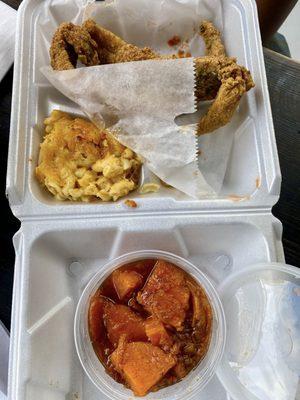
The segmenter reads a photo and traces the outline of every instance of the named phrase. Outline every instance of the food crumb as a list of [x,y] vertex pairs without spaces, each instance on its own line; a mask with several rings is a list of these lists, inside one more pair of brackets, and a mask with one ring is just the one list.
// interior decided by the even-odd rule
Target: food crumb
[[30,162],[34,161],[33,160],[31,157],[27,160]]
[[131,208],[136,208],[137,206],[137,204],[134,200],[128,199],[124,201],[125,205]]
[[259,177],[257,177],[255,181],[256,188],[259,188],[261,185],[261,181]]
[[156,183],[152,182],[151,182],[143,185],[140,189],[140,194],[145,194],[153,192],[157,192],[160,188],[160,185]]
[[191,57],[191,53],[189,51],[185,52],[184,50],[180,49],[179,49],[177,53],[179,58],[186,58]]
[[181,41],[181,39],[178,35],[174,35],[171,39],[168,40],[168,45],[171,47],[178,45]]

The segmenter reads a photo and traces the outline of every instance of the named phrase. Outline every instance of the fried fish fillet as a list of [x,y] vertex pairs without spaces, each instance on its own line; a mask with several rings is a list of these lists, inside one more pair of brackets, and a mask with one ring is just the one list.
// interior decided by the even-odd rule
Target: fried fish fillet
[[[195,57],[196,84],[195,93],[197,101],[210,100],[215,99],[205,115],[200,118],[197,129],[197,135],[212,132],[228,123],[232,117],[244,93],[254,87],[254,83],[250,73],[246,68],[237,64],[235,58],[227,57],[220,33],[210,21],[203,21],[200,27],[200,33],[204,40],[206,47],[206,53],[204,57]],[[55,33],[50,49],[51,63],[54,70],[71,69],[76,67],[76,56],[85,66],[155,59],[177,58],[177,55],[163,56],[157,53],[148,47],[141,48],[126,42],[118,36],[98,25],[92,20],[86,20],[80,28],[72,24],[62,24]],[[69,30],[69,35],[64,31]]]

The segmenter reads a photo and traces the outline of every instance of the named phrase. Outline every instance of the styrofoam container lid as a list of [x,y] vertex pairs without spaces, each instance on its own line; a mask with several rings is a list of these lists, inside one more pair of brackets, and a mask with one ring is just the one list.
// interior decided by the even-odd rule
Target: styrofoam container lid
[[217,373],[220,380],[232,398],[236,400],[244,399],[249,400],[265,400],[270,399],[283,400],[294,399],[299,391],[300,353],[300,269],[285,264],[273,263],[267,263],[249,266],[231,275],[218,288],[226,316],[227,332],[227,337],[224,354]]

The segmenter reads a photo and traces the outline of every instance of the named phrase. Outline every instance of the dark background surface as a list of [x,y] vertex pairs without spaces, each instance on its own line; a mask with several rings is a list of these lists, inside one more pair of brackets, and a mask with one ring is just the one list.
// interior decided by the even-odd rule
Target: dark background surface
[[[299,123],[288,129],[288,135],[284,127],[284,121],[277,118],[274,112],[274,123],[279,156],[282,173],[282,185],[280,201],[273,209],[274,214],[283,224],[283,244],[287,263],[293,265],[300,267],[300,132]],[[12,296],[14,261],[14,251],[12,243],[12,236],[20,227],[19,221],[15,219],[11,213],[8,203],[5,196],[5,189],[7,154],[9,136],[10,114],[12,87],[13,72],[11,68],[0,84],[0,202],[1,217],[0,228],[0,320],[2,320],[6,327],[10,327],[11,300]],[[16,9],[21,1],[15,0],[6,0],[5,2]],[[272,108],[275,109],[275,104],[271,95]],[[270,90],[272,87],[272,83],[269,76],[269,80]]]

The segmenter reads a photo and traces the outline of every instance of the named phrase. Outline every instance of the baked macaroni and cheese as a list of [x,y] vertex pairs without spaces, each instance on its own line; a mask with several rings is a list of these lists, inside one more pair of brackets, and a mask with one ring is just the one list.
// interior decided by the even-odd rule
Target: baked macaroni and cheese
[[59,200],[85,201],[87,202],[99,199],[103,201],[114,201],[126,195],[137,187],[141,165],[141,161],[135,153],[115,140],[108,130],[100,130],[92,123],[82,118],[74,117],[64,112],[54,110],[49,117],[45,119],[45,136],[40,148],[39,162],[36,171],[36,177],[43,186]]

